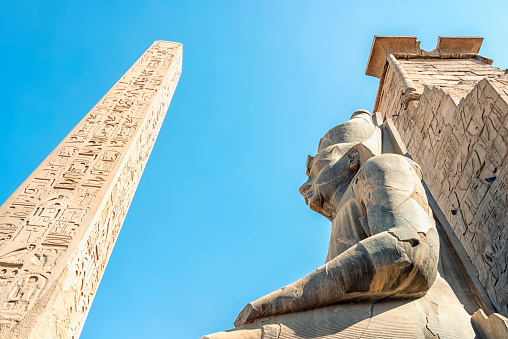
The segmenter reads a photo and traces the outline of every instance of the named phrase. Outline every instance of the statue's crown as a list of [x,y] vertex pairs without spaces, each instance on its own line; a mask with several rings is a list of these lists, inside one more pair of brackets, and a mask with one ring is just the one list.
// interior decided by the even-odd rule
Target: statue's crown
[[318,153],[322,150],[331,145],[345,143],[360,143],[369,139],[372,135],[375,129],[372,119],[371,113],[366,110],[362,109],[354,112],[349,121],[338,125],[328,131],[321,139],[318,148]]

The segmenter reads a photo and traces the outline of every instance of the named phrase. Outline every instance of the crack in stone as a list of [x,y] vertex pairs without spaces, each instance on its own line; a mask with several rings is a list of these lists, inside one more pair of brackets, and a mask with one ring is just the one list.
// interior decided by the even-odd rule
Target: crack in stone
[[[394,210],[394,214],[395,214],[403,219],[403,220],[407,222],[407,224],[411,226],[418,234],[422,233],[426,235],[427,233],[430,229],[431,228],[430,226],[428,231],[427,229],[427,232],[424,232],[415,228],[408,220],[398,213],[397,214]],[[397,236],[396,236],[399,240],[404,241]],[[419,240],[421,240],[420,238]]]
[[[425,328],[436,338],[440,338],[439,333],[434,333],[430,327],[429,326],[429,317],[431,314],[428,310],[425,311],[426,315],[425,319],[426,321]],[[438,316],[439,310],[439,305],[432,301],[430,302],[434,305],[435,309],[435,315]],[[438,321],[439,323],[439,320]]]
[[369,320],[364,330],[360,336],[359,338],[363,338],[372,320],[373,313],[373,309],[375,304],[377,301],[372,303],[370,311],[370,315]]
[[372,320],[373,314],[373,309],[376,303],[383,301],[391,297],[393,295],[389,295],[385,297],[375,301],[372,303],[371,307],[369,320],[363,332],[362,333],[359,337],[360,339],[363,338],[367,331],[368,327],[369,327]]

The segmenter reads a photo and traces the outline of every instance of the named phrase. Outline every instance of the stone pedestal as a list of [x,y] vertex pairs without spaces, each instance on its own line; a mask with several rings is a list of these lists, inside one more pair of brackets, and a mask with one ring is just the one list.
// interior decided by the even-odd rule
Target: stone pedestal
[[450,287],[442,278],[438,278],[429,292],[423,297],[415,300],[403,299],[387,299],[374,302],[360,302],[336,305],[309,311],[261,319],[251,324],[238,327],[234,329],[205,336],[201,339],[279,339],[288,338],[297,339],[318,338],[322,339],[379,338],[430,338],[439,336],[439,338],[474,338],[475,334],[471,322],[471,318],[457,299]]

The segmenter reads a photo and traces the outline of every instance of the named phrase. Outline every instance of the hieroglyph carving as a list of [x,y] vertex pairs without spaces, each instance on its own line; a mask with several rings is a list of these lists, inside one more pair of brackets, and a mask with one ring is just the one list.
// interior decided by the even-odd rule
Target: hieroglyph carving
[[156,41],[110,90],[34,172],[0,208],[0,336],[5,337],[72,337],[79,334],[144,168],[162,123],[181,73],[182,47],[179,43]]

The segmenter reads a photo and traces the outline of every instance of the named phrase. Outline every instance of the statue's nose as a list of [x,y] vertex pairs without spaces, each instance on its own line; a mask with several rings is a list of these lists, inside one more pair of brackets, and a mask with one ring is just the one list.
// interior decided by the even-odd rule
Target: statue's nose
[[312,186],[312,182],[309,178],[299,189],[299,193],[300,191],[301,195],[305,196],[305,194]]

